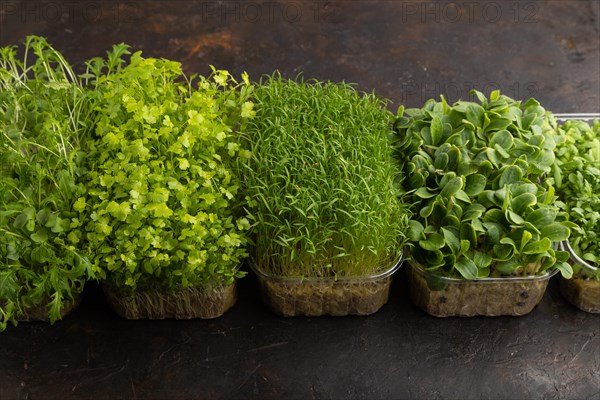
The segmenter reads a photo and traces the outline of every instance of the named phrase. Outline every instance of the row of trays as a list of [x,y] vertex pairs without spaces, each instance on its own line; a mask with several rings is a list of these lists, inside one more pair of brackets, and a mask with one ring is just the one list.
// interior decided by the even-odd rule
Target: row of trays
[[[262,298],[272,311],[281,316],[323,316],[369,315],[377,312],[388,300],[393,276],[404,263],[413,303],[430,315],[438,317],[459,316],[499,316],[503,315],[520,316],[527,314],[542,300],[549,281],[558,271],[550,272],[540,276],[488,278],[469,280],[441,276],[434,270],[429,270],[408,257],[401,257],[387,270],[376,275],[357,278],[301,278],[274,276],[266,273],[250,263],[251,267],[258,279]],[[139,292],[131,296],[122,296],[113,286],[102,284],[105,296],[110,306],[121,316],[128,319],[154,319],[175,318],[179,319],[202,318],[206,319],[219,317],[236,303],[236,288],[234,284],[226,286],[216,286],[209,289],[190,288],[181,290],[175,293]],[[568,280],[560,277],[560,291],[568,301],[583,311],[600,314],[600,280],[575,277]],[[28,310],[21,320],[45,320],[48,315],[43,305]],[[595,273],[596,268],[578,257],[566,242],[561,244],[562,248],[570,251],[572,263]],[[75,309],[81,300],[76,299],[63,308],[63,316]]]

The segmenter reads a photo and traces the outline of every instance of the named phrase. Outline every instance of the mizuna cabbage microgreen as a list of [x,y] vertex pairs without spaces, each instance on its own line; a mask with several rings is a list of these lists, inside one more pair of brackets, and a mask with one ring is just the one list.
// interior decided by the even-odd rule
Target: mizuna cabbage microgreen
[[350,85],[316,81],[290,80],[274,75],[264,80],[256,90],[257,116],[249,124],[246,134],[252,155],[249,163],[245,164],[245,188],[255,237],[254,260],[259,269],[273,275],[303,277],[341,277],[370,275],[391,267],[399,255],[403,245],[409,212],[399,200],[394,181],[399,172],[393,165],[389,140],[392,115],[385,108],[385,102],[373,95],[361,95]]
[[489,99],[474,90],[480,102],[459,101],[450,106],[442,96],[441,101],[429,100],[422,109],[400,109],[395,124],[395,154],[407,179],[400,183],[401,192],[408,194],[413,203],[414,217],[410,222],[409,237],[412,257],[428,269],[434,270],[441,275],[471,279],[493,276],[521,276],[544,273],[557,267],[565,277],[571,276],[572,270],[566,262],[567,253],[555,250],[555,243],[568,238],[570,232],[566,217],[555,204],[554,189],[546,179],[554,163],[555,134],[552,124],[553,119],[533,98],[522,104],[494,90]]
[[90,263],[77,246],[84,231],[75,206],[78,197],[84,195],[85,189],[81,182],[81,163],[83,156],[80,150],[81,140],[93,126],[91,114],[93,101],[81,87],[75,74],[65,58],[42,38],[31,36],[26,39],[23,59],[18,59],[15,47],[0,48],[0,319],[0,331],[5,329],[8,321],[14,323],[34,307],[47,305],[48,319],[53,322],[61,317],[61,311],[67,302],[72,301],[82,290],[86,279],[94,275]]
[[[569,240],[570,245],[579,257],[593,265],[600,266],[600,122],[596,121],[592,126],[583,121],[572,120],[566,122],[557,129],[562,140],[558,141],[556,150],[557,160],[554,170],[555,183],[560,201],[559,206],[567,212],[570,220],[576,225]],[[592,273],[586,270],[582,270],[580,265],[574,263],[573,267],[576,274],[583,273],[588,276]],[[600,280],[600,271],[595,277]]]
[[126,67],[121,57],[127,52],[125,48],[116,46],[106,60],[95,59],[88,62],[88,72],[85,76],[95,87],[99,97],[96,130],[86,145],[88,154],[87,192],[77,200],[76,206],[88,219],[85,234],[94,265],[99,268],[103,278],[126,294],[144,290],[174,291],[181,287],[229,284],[237,277],[244,276],[237,267],[246,254],[248,221],[236,208],[238,201],[239,178],[234,168],[236,158],[249,158],[250,153],[240,146],[237,133],[254,114],[252,103],[248,100],[252,90],[247,75],[243,75],[243,83],[239,85],[228,72],[214,69],[210,77],[184,77],[179,63],[163,59],[143,58],[140,52],[134,53]]

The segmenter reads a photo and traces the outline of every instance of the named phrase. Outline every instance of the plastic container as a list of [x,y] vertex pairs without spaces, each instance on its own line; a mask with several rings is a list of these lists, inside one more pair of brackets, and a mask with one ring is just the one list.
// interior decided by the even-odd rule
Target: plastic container
[[233,284],[204,288],[193,287],[182,289],[174,293],[168,293],[156,291],[141,291],[129,296],[124,296],[113,286],[104,282],[103,290],[109,304],[117,314],[126,319],[164,319],[168,318],[181,319],[189,319],[196,318],[209,319],[218,317],[222,315],[236,303],[236,286],[235,281]]
[[600,313],[600,280],[593,278],[598,272],[598,268],[593,266],[578,256],[567,241],[562,243],[563,248],[570,253],[570,260],[571,264],[580,266],[581,272],[569,280],[562,278],[560,282],[560,290],[565,299],[578,308],[584,311],[592,313]]
[[428,271],[411,259],[408,274],[410,289],[410,293],[413,303],[429,314],[437,317],[460,316],[499,316],[503,315],[520,316],[527,314],[540,302],[545,292],[549,279],[557,273],[557,271],[550,272],[540,276],[496,278],[485,278],[473,280],[466,280],[439,276],[433,271]]
[[296,316],[319,316],[328,315],[332,316],[365,315],[373,314],[387,303],[393,275],[401,266],[403,259],[402,255],[393,266],[381,273],[370,276],[346,278],[316,278],[286,277],[271,275],[261,270],[251,262],[251,268],[257,275],[263,300],[275,313],[285,317]]

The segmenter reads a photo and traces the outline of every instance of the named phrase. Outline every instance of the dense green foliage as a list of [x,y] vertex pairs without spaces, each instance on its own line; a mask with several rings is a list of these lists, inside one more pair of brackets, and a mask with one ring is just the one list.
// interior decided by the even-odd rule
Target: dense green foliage
[[[571,246],[578,256],[594,266],[600,266],[600,122],[596,121],[592,126],[583,121],[568,121],[558,128],[562,139],[558,142],[556,151],[557,159],[554,171],[554,177],[558,195],[561,201],[559,205],[568,213],[570,220],[576,224],[569,240]],[[580,265],[574,263],[573,267],[576,273],[584,272],[588,276],[594,274],[590,271],[581,271]],[[600,279],[600,271],[595,274],[597,279]]]
[[390,267],[400,254],[409,213],[399,200],[394,182],[399,173],[392,163],[389,139],[392,116],[385,108],[385,102],[373,95],[361,95],[349,85],[312,81],[286,80],[276,75],[265,80],[256,90],[257,116],[248,126],[247,136],[252,155],[250,162],[245,165],[246,192],[255,238],[254,261],[257,267],[266,272],[283,276],[325,277],[360,276],[369,275]]
[[214,71],[210,77],[193,77],[188,80],[183,74],[179,63],[163,59],[143,58],[139,52],[132,55],[129,63],[122,67],[122,56],[127,52],[123,46],[116,46],[106,60],[96,59],[89,61],[87,77],[99,95],[94,136],[84,144],[89,160],[86,178],[87,193],[77,199],[75,206],[88,220],[86,227],[86,241],[95,266],[105,280],[126,292],[151,289],[172,290],[182,287],[228,284],[243,274],[237,268],[246,251],[248,220],[234,211],[239,187],[239,178],[233,169],[239,158],[248,158],[250,154],[239,145],[238,131],[254,113],[252,103],[248,101],[252,88],[245,74],[243,84],[239,84],[225,71]]
[[546,111],[533,99],[522,104],[495,91],[491,93],[489,100],[476,91],[479,102],[460,101],[450,106],[442,97],[441,101],[429,100],[422,109],[400,109],[396,124],[395,154],[407,179],[400,183],[400,188],[412,198],[415,217],[411,222],[409,237],[412,257],[426,268],[444,275],[472,279],[493,276],[520,276],[543,273],[558,267],[566,278],[573,272],[566,262],[567,254],[554,248],[553,243],[567,239],[570,232],[566,217],[555,205],[554,189],[545,178],[550,172],[554,162],[555,132]]
[[86,193],[81,181],[81,164],[83,156],[80,150],[81,140],[93,126],[90,118],[93,102],[82,88],[67,61],[42,38],[28,37],[24,47],[24,58],[18,60],[15,47],[6,47],[0,50],[0,292],[0,332],[10,320],[13,324],[29,308],[48,303],[48,315],[51,323],[60,317],[60,311],[66,301],[71,300],[81,292],[86,279],[93,276],[89,261],[77,247],[83,228],[74,205],[78,197]]

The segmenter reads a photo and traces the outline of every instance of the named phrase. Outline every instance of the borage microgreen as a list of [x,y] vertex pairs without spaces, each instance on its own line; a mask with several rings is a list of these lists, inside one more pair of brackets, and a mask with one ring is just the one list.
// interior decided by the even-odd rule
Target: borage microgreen
[[106,61],[95,59],[88,62],[88,78],[95,86],[101,100],[97,108],[97,125],[93,137],[87,144],[88,155],[87,194],[78,200],[78,206],[90,221],[86,228],[86,237],[93,259],[107,281],[127,293],[144,290],[158,290],[173,291],[180,287],[228,284],[244,274],[236,268],[246,254],[248,221],[235,209],[240,181],[233,168],[236,158],[249,158],[249,152],[240,146],[237,133],[253,115],[253,105],[248,99],[253,89],[244,73],[244,83],[238,84],[228,72],[213,69],[211,77],[193,77],[188,80],[183,74],[179,63],[163,59],[143,58],[140,52],[133,54],[129,64],[123,67],[123,49],[115,48]]
[[398,199],[394,181],[399,172],[392,163],[389,139],[392,114],[385,110],[385,101],[371,94],[360,95],[351,85],[313,81],[289,80],[275,75],[265,79],[256,91],[257,117],[248,124],[247,137],[252,153],[251,161],[245,165],[246,192],[255,238],[254,260],[260,270],[280,276],[319,277],[358,277],[372,274],[390,267],[400,254],[408,218],[408,210]]
[[396,124],[395,153],[402,169],[408,178],[400,184],[401,189],[411,197],[415,214],[410,226],[411,256],[425,267],[442,275],[472,279],[493,276],[520,276],[540,274],[557,267],[567,278],[572,272],[566,261],[568,253],[555,250],[555,244],[569,236],[571,226],[555,204],[554,189],[546,179],[554,163],[555,136],[552,117],[533,98],[522,104],[494,90],[489,99],[475,91],[480,103],[463,101],[450,105],[442,97],[441,101],[429,100],[422,109],[400,109]]

